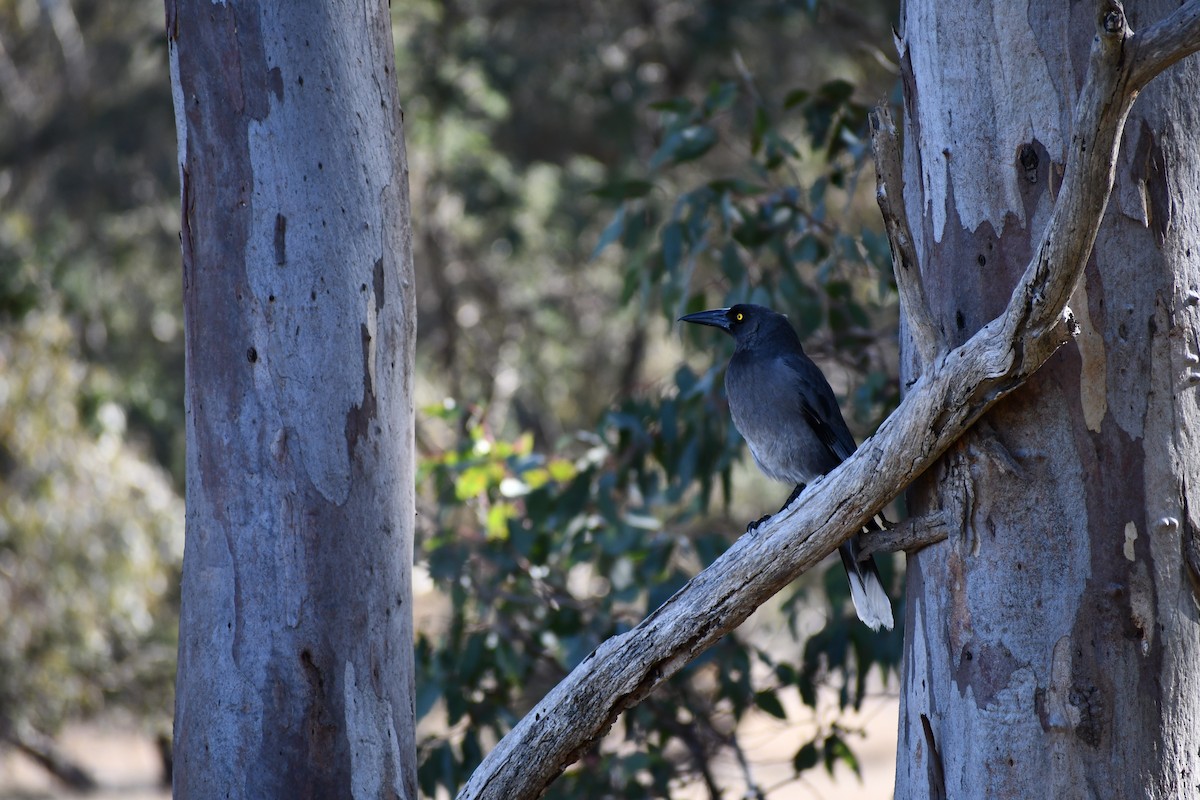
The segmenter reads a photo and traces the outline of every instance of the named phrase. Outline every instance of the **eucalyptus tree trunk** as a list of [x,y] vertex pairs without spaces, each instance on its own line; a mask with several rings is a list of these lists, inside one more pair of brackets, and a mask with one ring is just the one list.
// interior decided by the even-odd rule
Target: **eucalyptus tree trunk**
[[[909,491],[913,514],[943,509],[950,524],[950,537],[910,557],[896,798],[1196,798],[1200,781],[1200,626],[1197,612],[1200,506],[1200,398],[1197,394],[1200,326],[1200,60],[1194,57],[1175,65],[1143,91],[1126,123],[1114,189],[1086,272],[1070,304],[1082,330],[1023,387],[999,403]],[[906,0],[902,13],[901,55],[905,89],[905,200],[934,321],[953,345],[960,344],[1001,311],[1040,241],[1071,144],[1071,119],[1095,29],[1094,3]],[[1176,10],[1177,2],[1147,2],[1126,8],[1134,32]]]
[[167,22],[182,185],[182,243],[187,355],[187,520],[175,727],[175,793],[180,798],[416,797],[410,568],[414,519],[412,374],[415,327],[406,164],[387,2],[269,3],[167,0]]

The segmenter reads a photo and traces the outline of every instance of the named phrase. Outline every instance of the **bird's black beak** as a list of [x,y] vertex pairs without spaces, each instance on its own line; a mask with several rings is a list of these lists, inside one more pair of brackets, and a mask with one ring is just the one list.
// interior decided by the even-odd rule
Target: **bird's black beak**
[[730,322],[727,315],[729,308],[716,309],[693,313],[681,317],[678,321],[688,322],[710,326],[717,327],[727,332],[730,332]]

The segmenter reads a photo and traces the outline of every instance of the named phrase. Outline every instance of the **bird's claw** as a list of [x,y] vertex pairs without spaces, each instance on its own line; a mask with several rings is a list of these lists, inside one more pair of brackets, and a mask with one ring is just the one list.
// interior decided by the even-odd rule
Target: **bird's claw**
[[747,524],[746,533],[749,533],[754,531],[762,524],[771,518],[772,515],[768,514]]

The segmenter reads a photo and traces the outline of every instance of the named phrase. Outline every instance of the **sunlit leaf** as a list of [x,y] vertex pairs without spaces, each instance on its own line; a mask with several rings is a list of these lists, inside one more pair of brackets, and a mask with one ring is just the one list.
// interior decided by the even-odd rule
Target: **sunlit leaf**
[[493,541],[504,540],[508,538],[508,520],[515,516],[515,512],[512,506],[507,503],[499,502],[492,505],[488,510],[486,521],[486,533],[488,540]]
[[456,496],[460,501],[479,496],[485,491],[488,485],[488,471],[485,466],[469,467],[461,473],[456,482],[455,487]]
[[560,459],[553,459],[548,463],[546,468],[551,478],[557,482],[564,483],[573,479],[577,475],[577,470],[574,464],[568,460],[559,458]]

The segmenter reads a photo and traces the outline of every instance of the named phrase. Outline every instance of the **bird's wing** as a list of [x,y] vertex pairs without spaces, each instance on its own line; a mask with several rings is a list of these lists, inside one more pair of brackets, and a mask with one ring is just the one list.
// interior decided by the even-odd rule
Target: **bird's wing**
[[786,359],[788,366],[798,378],[797,391],[802,412],[818,438],[840,462],[849,457],[857,447],[844,420],[832,389],[818,367],[805,355],[788,355]]

